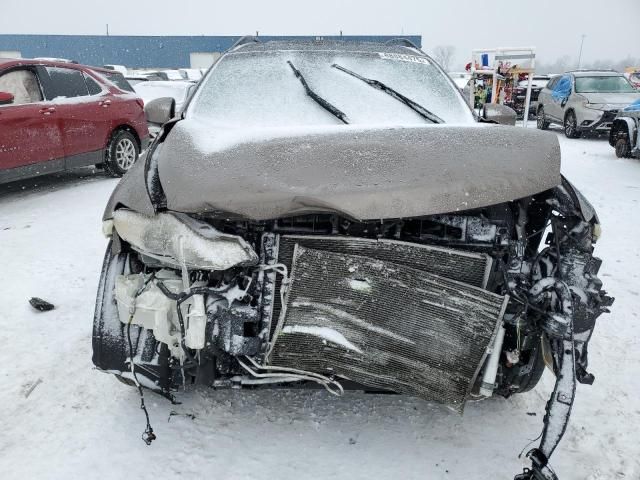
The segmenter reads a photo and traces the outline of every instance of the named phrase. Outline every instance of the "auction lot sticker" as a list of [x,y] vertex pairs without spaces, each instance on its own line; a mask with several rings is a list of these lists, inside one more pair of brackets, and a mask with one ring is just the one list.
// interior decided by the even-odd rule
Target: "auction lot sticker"
[[391,60],[402,61],[416,63],[427,64],[431,64],[427,58],[423,57],[405,54],[389,53],[379,53],[380,58]]

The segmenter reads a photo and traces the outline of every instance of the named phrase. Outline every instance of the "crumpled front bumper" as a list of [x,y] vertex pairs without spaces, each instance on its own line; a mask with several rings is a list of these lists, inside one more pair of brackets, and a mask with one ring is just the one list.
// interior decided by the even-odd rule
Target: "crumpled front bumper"
[[618,112],[617,110],[599,110],[587,108],[584,108],[580,110],[578,117],[578,123],[577,127],[579,131],[587,132],[592,131],[606,131],[610,129],[613,121]]

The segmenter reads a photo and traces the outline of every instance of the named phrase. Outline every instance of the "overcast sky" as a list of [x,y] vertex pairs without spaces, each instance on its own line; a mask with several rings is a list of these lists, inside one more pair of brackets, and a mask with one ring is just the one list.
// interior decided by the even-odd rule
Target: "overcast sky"
[[87,0],[0,0],[0,33],[45,34],[104,34],[108,22],[111,35],[234,35],[253,34],[256,30],[265,35],[337,35],[341,29],[344,34],[422,34],[423,49],[429,52],[433,46],[450,44],[456,46],[456,61],[453,66],[462,64],[472,48],[488,48],[500,46],[536,46],[540,61],[549,62],[566,55],[577,58],[582,34],[586,35],[584,43],[583,61],[620,60],[629,56],[640,57],[640,0],[456,0],[452,1],[386,0],[229,0],[225,1],[201,0],[109,0],[98,2]]

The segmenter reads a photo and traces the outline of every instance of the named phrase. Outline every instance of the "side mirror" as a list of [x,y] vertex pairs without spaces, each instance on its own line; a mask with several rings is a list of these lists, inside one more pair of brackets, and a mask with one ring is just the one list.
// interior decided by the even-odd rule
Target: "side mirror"
[[175,99],[170,97],[161,97],[153,100],[146,104],[144,108],[146,118],[148,123],[159,125],[163,125],[176,116],[175,115]]
[[14,101],[14,95],[10,93],[6,92],[0,92],[0,105],[8,105],[13,103]]
[[484,104],[482,112],[482,117],[485,121],[494,123],[515,126],[517,113],[512,108],[499,104]]

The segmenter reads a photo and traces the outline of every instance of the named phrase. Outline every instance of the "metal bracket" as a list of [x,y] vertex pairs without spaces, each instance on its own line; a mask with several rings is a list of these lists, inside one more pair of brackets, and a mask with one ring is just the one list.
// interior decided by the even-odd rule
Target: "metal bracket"
[[564,339],[552,343],[552,348],[557,356],[559,365],[556,374],[556,381],[554,390],[546,406],[546,412],[542,437],[539,448],[528,452],[527,456],[532,462],[532,469],[525,468],[523,473],[515,476],[513,480],[559,480],[548,464],[548,460],[564,435],[568,424],[575,395],[576,384],[575,347],[573,336],[573,320],[568,326]]

